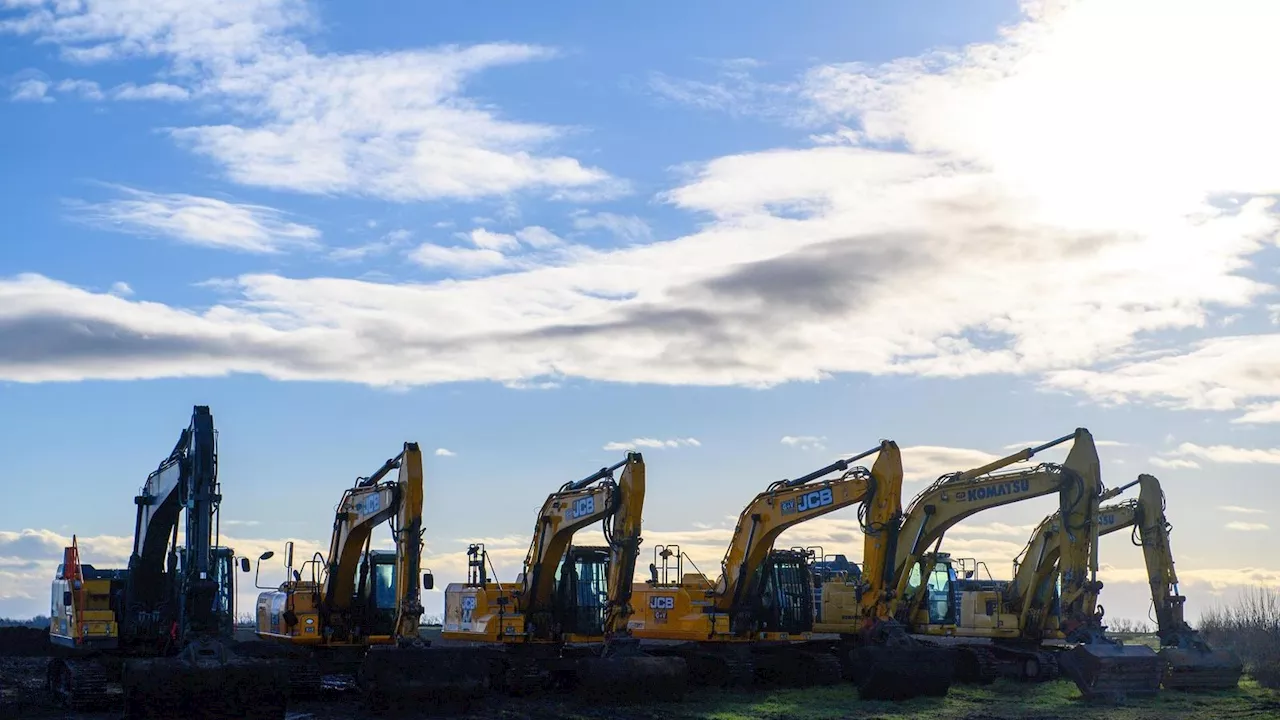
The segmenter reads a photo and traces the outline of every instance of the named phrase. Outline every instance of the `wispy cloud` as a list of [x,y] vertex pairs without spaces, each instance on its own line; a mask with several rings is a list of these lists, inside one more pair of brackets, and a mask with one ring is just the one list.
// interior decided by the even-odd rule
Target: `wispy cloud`
[[16,102],[54,102],[54,98],[48,95],[51,85],[48,81],[32,78],[17,82],[14,86],[9,100]]
[[635,242],[647,241],[652,239],[652,231],[647,222],[636,216],[626,216],[605,212],[594,213],[578,212],[573,215],[572,222],[575,229],[582,231],[603,230],[624,241]]
[[166,83],[152,83],[140,86],[130,83],[126,83],[112,88],[111,92],[113,99],[122,100],[156,100],[179,101],[189,99],[191,95],[190,91],[183,87]]
[[59,92],[76,94],[85,99],[92,100],[102,100],[104,95],[98,83],[93,81],[78,79],[67,79],[59,82],[56,87]]
[[321,233],[316,228],[288,221],[280,211],[266,206],[234,203],[213,198],[174,193],[165,194],[118,187],[124,198],[98,203],[70,202],[79,219],[105,229],[145,236],[165,237],[182,243],[243,252],[270,254],[296,248],[314,248]]
[[[310,4],[302,0],[249,0],[221,3],[194,14],[184,0],[157,0],[145,3],[106,0],[93,3],[22,3],[0,23],[0,32],[28,35],[59,47],[66,58],[85,65],[140,56],[160,60],[166,77],[199,89],[199,95],[231,117],[213,124],[170,129],[175,140],[220,164],[229,178],[244,184],[321,194],[341,193],[404,201],[450,198],[471,199],[527,191],[589,192],[614,180],[603,170],[584,166],[574,158],[543,151],[565,131],[550,125],[501,119],[496,110],[465,95],[463,85],[476,74],[506,66],[553,59],[558,53],[554,48],[503,42],[386,52],[314,53],[304,39],[318,25]],[[185,99],[188,89],[167,83],[122,86],[115,95],[123,99]]]
[[1218,509],[1228,512],[1243,514],[1264,514],[1268,511],[1256,508],[1251,508],[1233,505],[1225,505],[1221,506],[1218,506]]
[[642,437],[623,442],[610,442],[605,444],[602,449],[606,451],[627,451],[639,448],[658,449],[667,449],[683,447],[700,447],[702,443],[695,438],[658,439],[654,438]]
[[805,450],[820,450],[825,448],[826,436],[792,436],[788,435],[781,438],[780,442],[785,445]]
[[1184,442],[1165,455],[1175,459],[1184,459],[1193,458],[1209,462],[1229,464],[1280,464],[1280,449],[1258,449],[1242,448],[1225,445],[1202,446],[1197,444]]
[[1154,456],[1147,459],[1149,463],[1157,467],[1168,469],[1197,469],[1201,466],[1196,461],[1184,458],[1169,458]]
[[1268,530],[1269,526],[1264,523],[1255,523],[1247,522],[1233,521],[1225,524],[1225,528],[1229,530],[1240,531],[1261,531]]

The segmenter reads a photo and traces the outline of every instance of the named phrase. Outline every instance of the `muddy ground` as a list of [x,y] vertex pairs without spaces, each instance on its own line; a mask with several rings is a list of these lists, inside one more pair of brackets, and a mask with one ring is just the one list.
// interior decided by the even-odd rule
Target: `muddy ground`
[[[1280,718],[1280,694],[1261,688],[1247,676],[1236,690],[1193,695],[1164,690],[1156,697],[1115,704],[1099,704],[1082,701],[1075,686],[1068,681],[1028,684],[1000,681],[988,686],[954,685],[946,698],[921,698],[904,703],[862,702],[850,685],[802,689],[781,689],[731,693],[708,690],[691,691],[682,702],[619,706],[604,698],[591,699],[490,697],[465,714],[453,713],[455,720],[570,718],[585,720],[784,720],[831,720],[837,718],[952,720],[1012,720],[1016,718],[1088,720],[1110,718],[1121,720],[1155,720],[1203,718],[1218,720]],[[43,686],[47,654],[59,652],[48,645],[44,630],[0,628],[0,720],[118,720],[120,713],[111,709],[69,715],[54,707]],[[289,712],[289,720],[371,720],[352,691],[331,690],[312,700],[293,704]],[[432,717],[424,711],[405,716],[419,718]]]

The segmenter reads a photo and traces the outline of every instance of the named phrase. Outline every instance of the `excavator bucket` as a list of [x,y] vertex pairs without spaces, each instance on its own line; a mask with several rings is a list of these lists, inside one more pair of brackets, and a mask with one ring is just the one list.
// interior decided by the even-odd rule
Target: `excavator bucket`
[[1243,672],[1243,663],[1233,652],[1222,650],[1203,650],[1192,648],[1166,647],[1159,651],[1158,656],[1165,667],[1164,688],[1190,691],[1235,689]]
[[1154,650],[1142,645],[1123,645],[1116,643],[1082,643],[1062,653],[1059,659],[1060,671],[1075,683],[1085,697],[1091,699],[1122,700],[1127,697],[1152,695],[1158,692],[1164,672],[1164,664]]
[[856,683],[861,699],[899,701],[921,696],[941,697],[946,695],[954,678],[955,658],[953,649],[912,644],[899,646],[870,645],[855,648],[849,651],[843,661],[845,677]]
[[575,691],[582,697],[595,702],[628,703],[646,701],[678,701],[683,699],[689,680],[689,670],[685,659],[676,657],[635,654],[610,657],[593,657],[577,659],[575,671]]
[[277,661],[236,656],[217,643],[193,643],[176,657],[130,659],[124,662],[122,680],[125,704],[125,717],[129,719],[206,719],[235,717],[250,720],[282,720],[285,716],[288,681],[286,668]]
[[448,648],[414,645],[396,646],[370,646],[359,671],[358,682],[368,708],[376,712],[394,711],[430,706],[439,709],[466,710],[474,702],[488,693],[493,654],[484,648]]

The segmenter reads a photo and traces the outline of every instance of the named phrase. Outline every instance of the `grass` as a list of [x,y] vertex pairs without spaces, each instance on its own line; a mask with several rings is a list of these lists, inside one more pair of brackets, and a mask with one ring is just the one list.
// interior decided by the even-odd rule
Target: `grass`
[[861,701],[851,685],[804,689],[790,689],[737,694],[708,691],[690,692],[683,703],[593,707],[589,701],[507,701],[491,704],[469,717],[503,718],[558,717],[585,720],[828,720],[855,718],[871,720],[1011,720],[1024,718],[1043,720],[1051,718],[1127,720],[1213,718],[1217,720],[1280,717],[1280,697],[1246,677],[1237,690],[1198,694],[1163,691],[1157,696],[1118,704],[1093,703],[1082,700],[1075,686],[1065,680],[1032,685],[1000,680],[988,686],[954,685],[946,698],[922,698],[902,703]]

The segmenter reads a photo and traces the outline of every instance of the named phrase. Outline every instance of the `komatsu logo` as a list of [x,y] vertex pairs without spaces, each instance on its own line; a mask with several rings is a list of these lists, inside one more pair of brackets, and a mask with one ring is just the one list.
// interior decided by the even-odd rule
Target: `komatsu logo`
[[1116,524],[1116,519],[1114,514],[1109,513],[1107,514],[1103,514],[1099,516],[1099,525],[1103,527],[1108,527]]
[[960,502],[969,502],[1002,496],[1028,492],[1030,488],[1030,479],[1020,479],[996,485],[958,491],[955,499]]
[[786,515],[809,511],[833,504],[834,500],[832,489],[828,487],[807,493],[794,500],[784,501],[781,505],[781,514]]

